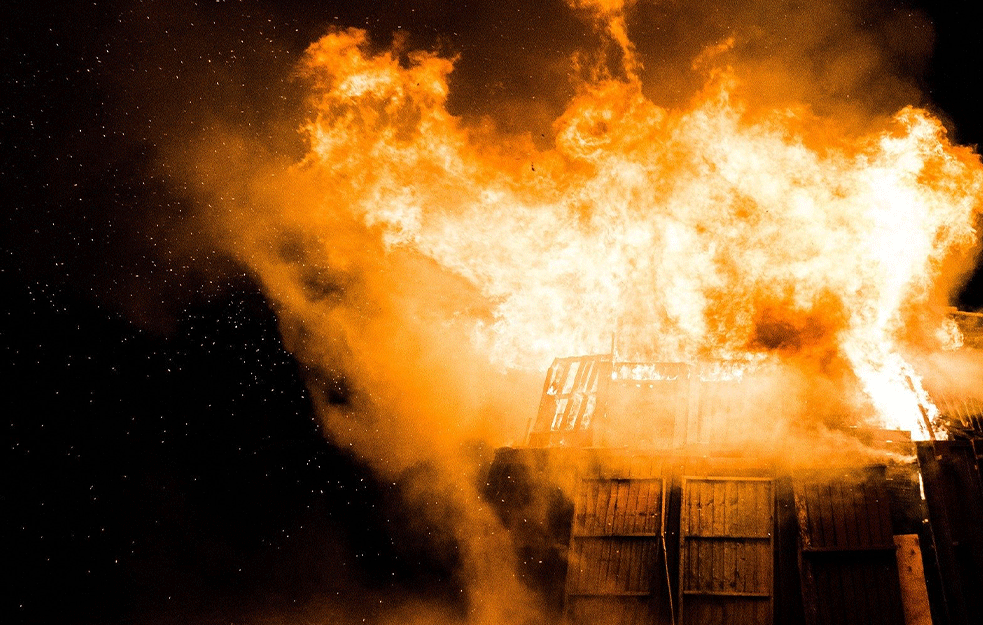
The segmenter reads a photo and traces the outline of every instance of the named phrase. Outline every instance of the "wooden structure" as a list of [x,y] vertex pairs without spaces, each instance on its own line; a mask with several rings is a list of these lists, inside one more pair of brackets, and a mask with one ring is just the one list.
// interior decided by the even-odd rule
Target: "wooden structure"
[[[940,409],[962,441],[918,443],[917,453],[908,433],[870,429],[851,431],[863,445],[884,450],[887,466],[842,467],[807,473],[770,465],[741,448],[741,435],[751,413],[782,408],[762,403],[778,399],[752,395],[756,386],[742,381],[769,373],[742,362],[682,363],[618,362],[609,355],[557,358],[548,371],[539,410],[530,430],[528,448],[500,449],[488,477],[489,496],[515,540],[527,583],[539,590],[554,621],[571,625],[853,625],[974,625],[983,619],[983,401],[937,397]],[[962,326],[976,328],[983,347],[983,314],[955,320]],[[905,548],[904,571],[899,569],[897,552]]]
[[793,476],[749,458],[638,454],[617,450],[511,448],[499,450],[488,479],[490,497],[519,546],[527,582],[542,593],[557,623],[639,625],[667,624],[772,625],[868,624],[904,625],[893,535],[921,522],[892,509],[892,482],[883,466]]

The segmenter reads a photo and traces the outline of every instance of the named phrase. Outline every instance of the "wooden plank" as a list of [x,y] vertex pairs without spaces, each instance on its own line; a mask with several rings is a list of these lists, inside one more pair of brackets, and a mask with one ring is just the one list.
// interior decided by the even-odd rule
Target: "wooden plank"
[[615,494],[616,484],[610,480],[606,480],[602,482],[606,497],[606,505],[603,514],[602,528],[601,531],[605,533],[612,533],[613,525],[617,507],[617,500]]
[[655,496],[656,484],[661,488],[662,480],[654,481],[639,482],[639,494],[636,509],[640,522],[636,526],[635,533],[654,534],[660,532],[655,523],[651,521],[655,518],[657,522],[659,517],[653,514],[658,509],[658,515],[661,515],[661,506],[654,506],[654,503],[659,499]]
[[[713,517],[712,482],[702,481],[698,482],[700,491],[699,502],[699,519],[694,535],[701,535],[707,532],[707,527],[712,525]],[[712,565],[713,563],[711,550],[706,543],[698,542],[698,562],[705,563],[709,566],[698,567],[700,587],[706,587],[712,583],[713,573]]]
[[634,480],[628,483],[627,505],[626,510],[624,532],[628,534],[637,534],[640,530],[639,523],[642,512],[639,507],[640,492],[643,488],[643,484]]
[[578,511],[577,518],[582,520],[581,531],[588,533],[596,533],[594,522],[598,500],[596,489],[600,487],[594,482],[583,481],[581,484],[583,491],[583,497],[575,503]]
[[906,625],[932,625],[931,611],[923,566],[921,550],[917,533],[894,536],[898,548],[897,553],[901,593]]
[[[710,587],[715,590],[724,586],[728,576],[725,570],[725,557],[728,551],[726,543],[715,543],[712,541],[704,543],[711,554]],[[714,482],[709,484],[709,493],[711,501],[711,519],[710,532],[718,530],[723,533],[725,526],[725,518],[727,509],[724,491],[727,482]]]
[[637,509],[632,503],[631,498],[632,486],[633,482],[625,480],[618,481],[618,498],[620,503],[619,508],[619,522],[615,530],[619,534],[631,534],[634,530],[632,526]]
[[643,527],[645,532],[656,532],[664,536],[665,530],[664,523],[665,519],[666,491],[666,484],[664,479],[658,479],[660,480],[651,482],[647,492],[645,510],[647,511]]
[[745,542],[750,541],[759,541],[770,542],[771,537],[754,534],[736,534],[732,535],[726,534],[702,534],[691,537],[706,541],[721,540],[740,540]]

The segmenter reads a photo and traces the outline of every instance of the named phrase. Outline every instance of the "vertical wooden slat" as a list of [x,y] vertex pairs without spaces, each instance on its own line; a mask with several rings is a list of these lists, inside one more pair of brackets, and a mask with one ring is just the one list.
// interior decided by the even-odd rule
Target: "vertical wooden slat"
[[618,501],[619,499],[618,515],[619,521],[616,529],[616,533],[623,534],[630,534],[634,533],[630,526],[633,509],[630,502],[631,482],[627,480],[622,480],[618,482]]
[[635,480],[631,480],[627,485],[628,489],[624,531],[630,534],[639,533],[640,512],[639,505],[640,492],[642,484]]

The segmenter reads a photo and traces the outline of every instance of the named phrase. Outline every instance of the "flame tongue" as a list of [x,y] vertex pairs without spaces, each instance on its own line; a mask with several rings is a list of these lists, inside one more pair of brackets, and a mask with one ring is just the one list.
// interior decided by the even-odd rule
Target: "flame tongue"
[[391,53],[369,54],[362,31],[332,32],[310,49],[307,64],[318,85],[317,115],[308,128],[312,149],[306,164],[323,175],[324,212],[348,212],[379,230],[389,248],[409,248],[473,283],[493,304],[490,318],[473,320],[474,341],[495,361],[511,367],[543,368],[555,354],[604,353],[617,330],[619,351],[634,360],[746,359],[762,352],[844,362],[859,379],[884,424],[916,430],[928,399],[898,344],[908,315],[938,302],[943,263],[975,245],[974,223],[983,177],[978,156],[947,141],[942,124],[921,109],[905,108],[882,130],[865,136],[829,135],[823,121],[796,110],[750,111],[733,95],[737,77],[719,71],[687,110],[661,109],[645,97],[636,78],[587,82],[556,123],[556,148],[539,151],[527,140],[466,128],[444,108],[452,62],[430,54],[414,53],[405,67]]

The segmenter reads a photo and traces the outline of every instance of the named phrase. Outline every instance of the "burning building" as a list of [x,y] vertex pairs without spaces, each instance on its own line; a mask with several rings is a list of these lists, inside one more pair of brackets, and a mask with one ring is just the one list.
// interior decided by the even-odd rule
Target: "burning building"
[[[499,450],[489,481],[489,494],[521,545],[525,574],[552,602],[552,611],[574,623],[863,624],[976,623],[983,615],[978,589],[983,587],[983,487],[980,476],[983,441],[979,403],[939,399],[943,414],[935,424],[925,423],[930,440],[913,442],[911,432],[850,425],[839,445],[851,439],[868,450],[867,459],[799,463],[783,454],[797,454],[796,443],[772,435],[745,431],[755,411],[775,412],[774,396],[757,392],[760,380],[774,374],[768,368],[735,362],[689,363],[620,362],[613,354],[556,359],[549,369],[537,418],[531,422],[527,446]],[[979,315],[953,313],[970,345],[979,339]],[[936,440],[935,428],[946,424],[959,440]]]
[[[392,481],[421,462],[439,467],[417,495],[455,509],[453,535],[470,576],[462,591],[478,623],[514,622],[512,604],[543,602],[552,617],[604,623],[915,623],[928,612],[936,624],[975,622],[983,612],[977,602],[979,473],[974,448],[976,404],[964,402],[979,376],[950,392],[939,356],[973,346],[973,315],[949,315],[948,304],[979,251],[983,166],[973,149],[952,144],[942,120],[913,105],[841,115],[837,98],[801,103],[782,90],[764,97],[757,87],[782,82],[781,70],[747,61],[752,52],[739,38],[722,37],[689,61],[701,85],[671,105],[654,96],[628,28],[625,1],[576,0],[569,3],[594,33],[598,49],[579,51],[569,59],[570,94],[537,135],[504,131],[491,119],[458,116],[449,102],[454,59],[429,51],[373,45],[364,29],[334,29],[309,48],[299,72],[310,84],[306,155],[283,169],[279,161],[242,180],[226,181],[224,162],[193,169],[217,172],[210,226],[259,281],[281,320],[287,345],[326,387],[342,378],[344,391],[314,394],[328,433]],[[499,450],[482,499],[473,489],[474,459],[460,457],[465,441],[515,436],[516,376],[544,368],[556,355],[523,446]],[[519,585],[508,554],[518,553]]]

